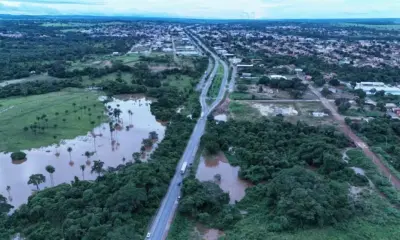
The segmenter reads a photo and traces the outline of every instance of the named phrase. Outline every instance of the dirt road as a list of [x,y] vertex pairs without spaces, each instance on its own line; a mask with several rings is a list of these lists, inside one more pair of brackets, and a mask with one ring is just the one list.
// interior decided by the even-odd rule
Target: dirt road
[[339,114],[336,109],[331,102],[321,95],[319,91],[315,88],[313,86],[309,85],[310,90],[319,98],[324,107],[328,109],[331,113],[335,120],[339,122],[341,131],[350,139],[360,148],[361,148],[366,156],[369,157],[382,173],[385,176],[389,179],[396,189],[400,190],[400,179],[391,173],[390,169],[386,167],[379,157],[369,149],[368,145],[353,132],[350,127],[345,124],[344,117]]

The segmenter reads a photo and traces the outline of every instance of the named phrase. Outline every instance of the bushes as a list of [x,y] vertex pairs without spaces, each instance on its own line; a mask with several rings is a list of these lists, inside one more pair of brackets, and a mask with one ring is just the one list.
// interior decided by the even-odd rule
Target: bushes
[[22,160],[26,158],[26,154],[24,152],[20,152],[21,151],[17,152],[13,152],[11,155],[11,159],[14,160]]

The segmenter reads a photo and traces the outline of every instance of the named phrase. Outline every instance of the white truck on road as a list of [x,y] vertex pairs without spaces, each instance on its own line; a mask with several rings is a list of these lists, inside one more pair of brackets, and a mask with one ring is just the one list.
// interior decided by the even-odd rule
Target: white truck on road
[[185,173],[187,166],[187,162],[184,162],[182,165],[181,170],[182,171],[180,171],[182,175]]

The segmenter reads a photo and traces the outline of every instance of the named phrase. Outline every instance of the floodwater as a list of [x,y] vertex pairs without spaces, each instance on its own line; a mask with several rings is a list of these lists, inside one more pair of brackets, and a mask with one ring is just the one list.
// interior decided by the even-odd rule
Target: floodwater
[[[158,143],[164,138],[165,128],[161,123],[157,122],[155,118],[150,111],[150,106],[151,100],[147,99],[141,96],[130,97],[126,95],[122,98],[115,99],[105,105],[115,108],[119,108],[122,112],[120,116],[121,127],[117,130],[113,132],[113,137],[111,136],[109,124],[105,123],[98,126],[84,136],[79,136],[74,139],[61,141],[58,149],[55,145],[24,151],[27,155],[27,161],[12,161],[10,157],[11,153],[0,153],[0,195],[9,196],[6,187],[10,185],[11,189],[10,194],[12,198],[11,204],[17,207],[26,201],[36,187],[27,183],[31,175],[40,173],[46,176],[46,183],[40,185],[40,190],[51,185],[50,177],[44,168],[48,165],[52,165],[55,169],[53,176],[54,185],[72,181],[75,177],[83,178],[80,166],[85,164],[84,176],[86,180],[94,180],[97,176],[95,173],[91,174],[91,163],[95,160],[100,160],[104,162],[104,168],[111,167],[115,167],[123,163],[123,157],[125,162],[132,161],[132,153],[139,152],[142,145],[142,140],[149,137],[149,132],[154,131],[158,133]],[[95,153],[88,159],[84,154],[87,151]],[[72,148],[71,157],[72,162],[70,162],[70,156],[67,150],[68,146]],[[132,111],[134,115],[129,115],[128,110]],[[151,148],[145,155],[149,156]],[[57,150],[60,154],[57,158],[56,154]],[[143,162],[147,156],[143,156]],[[125,128],[131,126],[129,130]],[[92,137],[94,133],[97,137]],[[153,149],[157,146],[156,142]]]
[[[201,181],[215,181],[220,187],[224,192],[228,192],[230,197],[230,203],[233,204],[237,201],[240,201],[245,195],[245,189],[251,185],[245,181],[241,180],[238,175],[240,167],[235,167],[231,166],[223,153],[219,153],[218,155],[205,159],[202,155],[202,157],[195,177]],[[217,173],[221,175],[221,181],[216,181],[214,177]]]
[[202,239],[205,240],[216,240],[224,234],[224,232],[217,229],[212,229],[208,228],[203,225],[199,223],[197,223],[195,228],[200,234]]

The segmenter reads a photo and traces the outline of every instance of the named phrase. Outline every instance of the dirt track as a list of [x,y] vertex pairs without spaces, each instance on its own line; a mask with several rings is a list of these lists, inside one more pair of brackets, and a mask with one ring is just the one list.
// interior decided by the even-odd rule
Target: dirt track
[[378,167],[382,174],[388,178],[396,189],[400,190],[400,179],[391,173],[390,169],[388,169],[377,155],[371,151],[366,143],[362,140],[346,125],[343,117],[339,114],[334,106],[325,98],[321,95],[319,91],[310,85],[308,86],[314,94],[320,99],[322,104],[330,111],[334,119],[340,124],[340,128],[343,133],[350,139],[360,148],[363,150],[364,154],[372,160],[374,164]]

